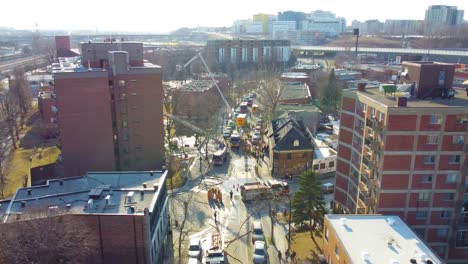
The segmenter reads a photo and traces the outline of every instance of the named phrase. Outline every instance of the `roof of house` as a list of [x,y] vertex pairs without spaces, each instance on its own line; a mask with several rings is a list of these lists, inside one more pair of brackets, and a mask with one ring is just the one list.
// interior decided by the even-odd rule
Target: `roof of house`
[[307,85],[301,82],[283,82],[282,85],[282,90],[280,96],[279,101],[293,99],[310,98],[311,96],[309,89]]
[[430,260],[435,264],[439,264],[443,263],[429,247],[397,216],[365,215],[326,215],[331,227],[344,248],[348,256],[351,263],[366,263],[370,264],[393,263],[410,263],[410,259],[415,259],[419,263],[426,263],[425,261]]
[[[274,145],[273,149],[277,151],[298,150],[313,150],[314,147],[311,141],[311,135],[309,130],[299,121],[295,121],[291,119],[278,119],[272,121],[272,128],[273,132],[268,136],[273,138]],[[294,147],[294,141],[299,139],[299,145]]]
[[[5,222],[13,221],[19,216],[33,217],[38,212],[45,212],[49,214],[50,212],[76,214],[142,214],[147,207],[151,212],[155,202],[159,195],[160,191],[165,184],[166,172],[156,171],[144,171],[130,172],[91,172],[83,176],[50,180],[44,185],[35,186],[18,189],[15,195],[6,205],[7,209],[3,211],[4,207],[2,200],[0,202],[1,206],[0,211],[0,218]],[[127,197],[133,194],[130,202]],[[134,208],[134,212],[130,211]]]

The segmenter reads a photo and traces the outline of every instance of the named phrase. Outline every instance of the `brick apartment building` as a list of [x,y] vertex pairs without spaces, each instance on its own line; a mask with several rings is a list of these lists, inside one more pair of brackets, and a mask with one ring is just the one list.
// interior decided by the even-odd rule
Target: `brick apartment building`
[[289,61],[291,53],[290,42],[289,40],[247,40],[238,39],[234,40],[208,40],[206,47],[207,58],[208,62],[211,66],[232,64],[230,65],[240,66],[244,64],[259,64],[280,63],[284,63]]
[[216,81],[208,80],[194,80],[185,84],[172,92],[172,110],[173,114],[182,117],[195,120],[206,120],[214,116],[212,115],[217,112],[222,104],[223,104],[222,99],[216,87]]
[[44,185],[18,189],[13,199],[0,201],[0,231],[20,221],[41,221],[44,215],[56,217],[70,218],[83,223],[88,228],[95,241],[99,241],[95,255],[90,256],[86,263],[163,263],[164,256],[173,243],[168,233],[170,226],[166,181],[167,172],[153,171],[143,171],[141,172],[113,172],[89,173],[83,176],[60,179],[50,180]]
[[66,175],[80,175],[88,171],[137,170],[152,170],[161,167],[164,162],[164,137],[162,103],[162,90],[161,67],[143,62],[143,48],[142,43],[129,42],[110,42],[92,43],[81,43],[81,58],[61,58],[59,63],[52,64],[57,102],[59,127],[61,136],[62,150]]
[[[423,99],[424,97],[442,93],[453,73],[449,68],[433,66],[426,67],[426,63],[408,63],[403,65],[408,68],[408,80],[415,83],[417,89],[412,91],[413,96],[407,99],[404,94],[386,95],[377,88],[363,88],[357,91],[344,90],[343,94],[336,177],[335,210],[355,214],[388,214],[400,216],[438,254],[449,263],[465,263],[468,256],[468,191],[466,180],[468,172],[467,147],[468,99],[464,91],[457,90],[454,99],[432,98]],[[446,68],[446,73],[438,73]]]
[[287,119],[281,119],[273,120],[269,129],[272,133],[269,134],[269,146],[270,160],[272,160],[272,175],[276,177],[293,176],[298,176],[305,171],[312,167],[314,156],[314,146],[312,142],[312,136],[308,128],[304,125],[302,121],[297,121],[289,118]]

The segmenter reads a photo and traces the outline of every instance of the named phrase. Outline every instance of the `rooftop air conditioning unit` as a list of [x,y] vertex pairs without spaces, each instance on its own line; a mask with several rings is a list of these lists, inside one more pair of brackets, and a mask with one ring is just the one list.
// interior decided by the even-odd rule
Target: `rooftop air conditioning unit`
[[345,218],[340,218],[340,225],[345,226],[346,224],[347,219]]
[[134,193],[135,192],[131,191],[127,194],[127,203],[132,203],[133,201],[133,197]]

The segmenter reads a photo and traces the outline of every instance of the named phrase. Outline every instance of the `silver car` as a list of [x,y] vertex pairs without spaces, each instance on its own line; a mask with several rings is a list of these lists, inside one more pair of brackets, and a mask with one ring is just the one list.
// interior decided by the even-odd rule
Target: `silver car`
[[265,242],[261,241],[256,241],[254,245],[253,259],[253,263],[257,264],[261,264],[266,263],[267,257],[266,255],[267,253],[265,246]]

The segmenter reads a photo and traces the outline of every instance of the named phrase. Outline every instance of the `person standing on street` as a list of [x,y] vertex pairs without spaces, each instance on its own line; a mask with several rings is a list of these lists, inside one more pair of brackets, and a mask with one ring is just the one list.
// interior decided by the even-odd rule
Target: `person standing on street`
[[233,195],[233,191],[231,189],[230,194],[230,198],[232,201]]
[[217,213],[215,210],[214,215],[215,224],[217,221]]

